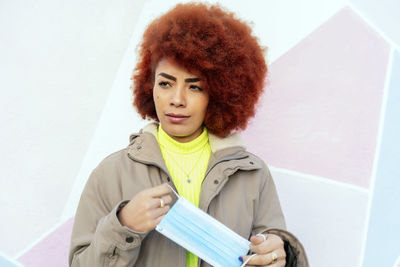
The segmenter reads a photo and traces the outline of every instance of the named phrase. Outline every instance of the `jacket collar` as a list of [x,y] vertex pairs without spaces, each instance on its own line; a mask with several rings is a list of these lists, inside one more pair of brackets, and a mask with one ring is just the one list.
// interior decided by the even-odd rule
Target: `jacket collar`
[[[233,148],[245,150],[246,146],[243,139],[242,138],[239,133],[234,133],[222,138],[208,132],[210,145],[212,152],[214,154],[225,149]],[[157,130],[158,124],[156,123],[150,123],[143,128],[141,132],[146,133],[151,133],[156,139],[157,137]],[[131,137],[131,142],[132,140],[132,136],[134,136],[133,134]]]
[[[163,159],[159,145],[157,141],[157,131],[158,123],[150,123],[143,128],[139,133],[133,134],[130,137],[130,144],[128,150],[128,156],[132,159],[144,163],[156,165],[168,173],[167,168]],[[210,146],[212,151],[209,163],[208,169],[212,167],[215,163],[232,159],[240,159],[248,157],[245,144],[239,133],[234,133],[222,138],[210,133],[209,134],[209,138]],[[254,168],[255,166],[250,166]]]
[[128,148],[128,156],[132,159],[143,163],[156,165],[162,169],[168,174],[167,168],[164,161],[162,157],[161,151],[155,135],[151,132],[146,129],[149,125],[144,128],[138,133],[132,134],[130,137],[130,144]]

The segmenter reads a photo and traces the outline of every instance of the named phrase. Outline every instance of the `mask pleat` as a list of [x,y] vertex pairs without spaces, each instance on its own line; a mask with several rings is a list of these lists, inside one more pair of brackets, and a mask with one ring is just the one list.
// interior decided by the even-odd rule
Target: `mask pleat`
[[[186,219],[190,219],[195,224],[199,226],[204,231],[205,235],[209,236],[215,242],[221,244],[220,249],[224,248],[225,253],[235,255],[239,254],[243,252],[243,247],[248,248],[250,243],[217,220],[213,218],[204,212],[198,209],[194,209],[195,206],[185,199],[182,200],[182,205],[185,209],[185,211],[181,213]],[[198,223],[203,221],[203,224]],[[240,246],[236,245],[240,243]]]
[[247,254],[250,242],[241,237],[231,230],[195,206],[184,198],[180,197],[179,199],[156,228],[160,232],[166,236],[187,249],[209,263],[218,267],[233,266],[241,266],[238,257]]
[[226,254],[230,254],[230,251],[219,245],[219,240],[215,238],[203,228],[198,225],[193,225],[193,217],[187,216],[180,216],[183,214],[180,214],[175,217],[177,223],[176,227],[182,231],[186,232],[190,237],[189,241],[193,243],[199,243],[203,245],[201,247],[204,253],[210,254],[210,253],[214,254],[220,258],[226,258]]
[[197,232],[199,236],[203,236],[206,240],[205,245],[212,244],[219,244],[216,247],[216,252],[224,258],[230,258],[235,256],[236,254],[233,248],[236,247],[230,242],[232,239],[232,234],[229,234],[216,224],[214,222],[214,218],[211,222],[209,219],[209,215],[191,207],[192,203],[185,201],[187,203],[182,203],[185,211],[180,214],[184,220],[189,220],[192,222],[189,225],[193,226],[193,231]]

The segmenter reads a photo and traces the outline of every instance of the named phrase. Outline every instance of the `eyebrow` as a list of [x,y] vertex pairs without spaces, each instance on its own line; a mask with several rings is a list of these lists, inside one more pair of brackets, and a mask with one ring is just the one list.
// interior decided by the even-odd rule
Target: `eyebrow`
[[[174,76],[161,72],[163,73],[159,73],[158,75],[174,81],[176,81],[176,78]],[[184,82],[191,83],[200,81],[200,78],[188,78],[184,80],[186,81]]]

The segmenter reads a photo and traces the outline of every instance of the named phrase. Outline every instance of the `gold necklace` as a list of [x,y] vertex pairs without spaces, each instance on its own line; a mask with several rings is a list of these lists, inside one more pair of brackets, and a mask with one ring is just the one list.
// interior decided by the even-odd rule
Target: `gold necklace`
[[201,152],[195,163],[189,172],[187,173],[184,169],[178,162],[168,149],[164,146],[165,150],[164,151],[168,152],[168,153],[176,164],[181,170],[185,175],[186,181],[187,183],[191,183],[190,175],[191,173],[195,168],[200,160],[205,149],[207,143],[205,144],[204,144]]

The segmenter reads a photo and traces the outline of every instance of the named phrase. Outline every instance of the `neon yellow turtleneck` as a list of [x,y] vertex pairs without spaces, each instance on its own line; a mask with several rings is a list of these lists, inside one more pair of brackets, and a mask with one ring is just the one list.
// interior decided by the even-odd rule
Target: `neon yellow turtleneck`
[[[208,139],[208,133],[206,128],[204,127],[201,135],[192,141],[185,143],[180,143],[172,138],[163,130],[161,124],[158,128],[157,138],[163,157],[174,184],[177,189],[179,194],[184,197],[198,207],[201,189],[201,185],[204,178],[211,152],[211,148]],[[186,264],[187,267],[197,267],[198,257],[187,251]]]

